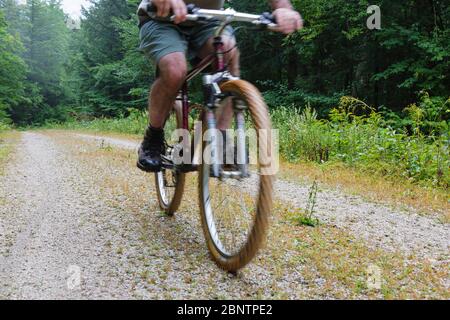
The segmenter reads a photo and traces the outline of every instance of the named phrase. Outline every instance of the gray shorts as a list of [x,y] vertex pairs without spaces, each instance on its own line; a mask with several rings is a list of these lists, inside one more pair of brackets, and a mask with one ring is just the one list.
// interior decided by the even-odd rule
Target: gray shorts
[[[158,64],[161,58],[168,54],[176,52],[183,52],[189,61],[197,57],[197,53],[202,47],[214,34],[216,28],[220,22],[210,22],[206,24],[199,24],[191,26],[180,25],[176,25],[172,23],[153,20],[150,20],[141,27],[139,35],[140,37],[140,45],[139,49]],[[234,30],[228,25],[222,35],[234,37]]]

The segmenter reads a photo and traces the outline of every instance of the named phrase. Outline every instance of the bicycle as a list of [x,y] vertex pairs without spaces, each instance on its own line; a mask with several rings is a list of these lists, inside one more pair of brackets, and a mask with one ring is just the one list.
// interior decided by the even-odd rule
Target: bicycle
[[[214,20],[219,21],[214,40],[214,53],[206,57],[187,74],[176,103],[165,124],[166,135],[172,129],[185,129],[191,137],[193,127],[189,123],[189,116],[194,108],[190,106],[188,94],[188,83],[207,68],[212,66],[214,71],[203,75],[204,104],[201,108],[200,121],[207,126],[203,133],[209,132],[209,139],[202,139],[201,143],[191,143],[189,137],[173,138],[166,136],[167,146],[161,171],[155,173],[156,189],[160,207],[168,215],[173,215],[177,210],[181,202],[188,172],[199,171],[198,187],[201,222],[207,245],[213,259],[219,267],[234,273],[250,262],[264,242],[268,231],[269,217],[272,207],[273,182],[274,173],[263,174],[264,167],[270,164],[268,145],[272,145],[270,133],[271,124],[267,108],[261,94],[255,86],[230,74],[226,69],[223,56],[224,52],[222,36],[226,26],[235,21],[251,23],[262,28],[274,29],[276,25],[270,14],[255,15],[237,12],[231,9],[223,10],[212,10],[202,9],[189,5],[186,20],[200,22]],[[216,128],[216,112],[231,100],[233,106],[234,118],[232,126],[235,130],[237,143],[234,159],[237,164],[229,170],[219,161],[220,149],[220,138]],[[250,163],[248,136],[245,135],[253,126],[255,130],[260,151],[255,164]],[[197,166],[193,164],[200,148],[202,156],[210,151],[210,161],[201,161]],[[189,154],[190,163],[176,163],[174,155]],[[156,8],[150,5],[147,11],[155,19]],[[257,191],[242,192],[244,188],[251,189],[257,185]],[[261,143],[262,139],[269,143]]]

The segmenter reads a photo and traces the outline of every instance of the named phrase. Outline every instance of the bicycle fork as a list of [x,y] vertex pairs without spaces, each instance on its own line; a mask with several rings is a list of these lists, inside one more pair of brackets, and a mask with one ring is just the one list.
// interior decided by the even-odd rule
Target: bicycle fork
[[207,127],[209,135],[210,157],[211,155],[210,164],[211,168],[210,173],[211,176],[216,178],[220,177],[221,171],[220,173],[219,152],[220,152],[219,148],[218,139],[219,139],[218,132],[216,125],[216,121],[214,111],[208,109],[206,116]]
[[233,99],[233,111],[235,115],[235,120],[236,128],[235,134],[237,138],[237,147],[235,148],[234,143],[232,146],[235,153],[234,161],[238,171],[224,171],[221,165],[219,154],[223,153],[222,147],[225,149],[222,133],[217,128],[217,123],[215,114],[215,110],[219,107],[218,102],[223,100],[223,95],[217,83],[215,82],[208,82],[209,76],[204,76],[205,100],[205,104],[207,108],[205,117],[208,135],[207,138],[210,155],[210,167],[211,165],[210,176],[217,178],[243,178],[248,177],[249,173],[248,168],[248,161],[249,157],[246,140],[245,119],[244,112],[246,108],[245,104],[240,99]]
[[235,114],[237,141],[237,148],[235,148],[235,152],[237,152],[235,159],[238,161],[236,163],[240,173],[240,177],[243,178],[248,177],[249,174],[248,169],[248,162],[249,156],[247,147],[245,126],[245,122],[244,109],[246,108],[240,100],[236,100],[233,104]]

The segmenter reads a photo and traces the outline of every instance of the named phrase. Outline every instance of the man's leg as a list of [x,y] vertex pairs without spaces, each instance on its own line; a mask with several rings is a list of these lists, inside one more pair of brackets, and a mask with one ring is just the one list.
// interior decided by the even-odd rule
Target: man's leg
[[166,119],[174,105],[176,97],[185,77],[187,68],[185,54],[182,52],[174,52],[166,55],[161,58],[158,63],[159,73],[158,77],[153,84],[150,91],[148,109],[149,107],[149,123],[150,125],[145,134],[144,140],[139,150],[139,158],[137,164],[139,168],[145,171],[158,171],[161,167],[161,155],[164,151],[164,133],[163,128]]
[[150,91],[148,108],[149,112],[149,123],[154,128],[162,129],[165,121],[173,106],[177,95],[183,83],[186,73],[187,67],[185,55],[181,52],[173,52],[161,58],[158,65],[159,69],[159,76],[153,84]]
[[186,73],[186,63],[185,54],[188,44],[185,37],[180,31],[178,27],[170,23],[165,23],[152,20],[141,26],[139,33],[140,43],[140,50],[146,54],[150,59],[157,62],[159,70],[159,74],[150,91],[149,98],[149,126],[145,133],[144,139],[139,149],[139,158],[137,164],[139,168],[145,171],[159,171],[161,167],[161,154],[165,152],[164,147],[164,135],[163,128],[166,118],[174,104],[174,101]]

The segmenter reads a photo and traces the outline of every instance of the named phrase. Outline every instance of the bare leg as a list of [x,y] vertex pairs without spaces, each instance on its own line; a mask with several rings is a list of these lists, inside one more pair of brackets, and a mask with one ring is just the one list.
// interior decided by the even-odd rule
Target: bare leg
[[165,56],[160,60],[158,65],[159,69],[159,76],[153,84],[149,96],[149,122],[152,127],[157,128],[162,128],[166,119],[172,108],[179,90],[183,83],[186,73],[187,67],[185,55],[181,52],[175,52]]
[[[231,101],[230,101],[221,109],[223,110],[218,110],[217,128],[221,130],[225,130],[229,128],[231,124],[233,117],[233,111]],[[239,54],[239,50],[235,48],[229,52],[225,56],[225,60],[228,65],[228,69],[233,76],[240,76]],[[201,58],[206,56],[214,51],[213,43],[213,39],[211,38],[200,51],[199,55]],[[234,39],[223,35],[224,51],[227,51],[235,47],[236,43]]]
[[161,169],[162,161],[161,155],[164,153],[164,131],[162,130],[165,120],[173,107],[178,92],[184,80],[186,73],[186,60],[183,52],[175,52],[165,56],[160,60],[158,65],[159,69],[159,75],[151,89],[149,100],[149,119],[150,127],[146,130],[143,141],[138,151],[138,156],[137,167],[142,170],[148,172],[157,172]]

